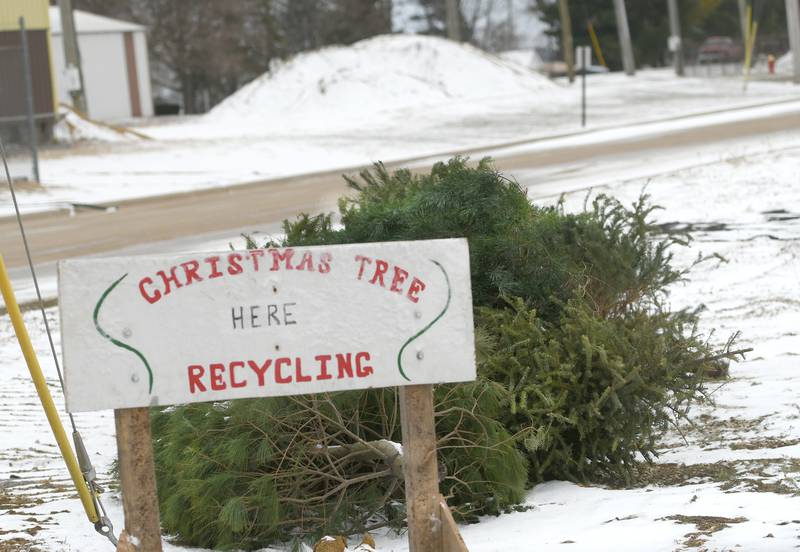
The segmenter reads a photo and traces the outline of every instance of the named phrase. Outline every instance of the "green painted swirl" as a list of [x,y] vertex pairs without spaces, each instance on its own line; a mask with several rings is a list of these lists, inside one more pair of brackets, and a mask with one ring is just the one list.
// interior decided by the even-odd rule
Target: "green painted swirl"
[[149,383],[149,393],[152,394],[153,384],[153,374],[148,362],[142,353],[129,345],[118,340],[111,336],[99,325],[98,318],[100,310],[106,298],[128,274],[126,273],[107,288],[101,296],[96,305],[93,314],[93,319],[95,327],[99,334],[116,346],[131,352],[135,354],[143,363],[148,373]]
[[407,346],[426,332],[437,322],[442,318],[449,308],[451,302],[452,290],[448,274],[442,265],[438,261],[431,259],[431,260],[441,271],[444,276],[447,287],[447,300],[443,309],[434,319],[418,332],[412,336],[403,344],[398,353],[397,358],[397,365],[400,373],[407,381],[411,381],[403,369],[402,362],[402,355]]

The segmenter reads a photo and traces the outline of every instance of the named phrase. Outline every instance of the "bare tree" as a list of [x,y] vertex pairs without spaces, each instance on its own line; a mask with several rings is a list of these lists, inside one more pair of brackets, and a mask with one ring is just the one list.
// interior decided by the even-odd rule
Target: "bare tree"
[[148,27],[148,40],[155,81],[162,86],[174,88],[182,97],[185,112],[193,113],[205,111],[248,81],[268,70],[273,60],[329,44],[348,44],[367,37],[391,31],[391,0],[233,0],[224,2],[217,0],[75,0],[76,7],[99,14],[136,21]]
[[[495,0],[460,0],[457,16],[460,22],[460,31],[459,36],[461,41],[468,42],[491,51],[500,51],[515,48],[518,42],[518,38],[514,22],[514,0],[504,0],[503,5]],[[443,36],[447,35],[447,0],[418,0],[422,10],[426,34]]]

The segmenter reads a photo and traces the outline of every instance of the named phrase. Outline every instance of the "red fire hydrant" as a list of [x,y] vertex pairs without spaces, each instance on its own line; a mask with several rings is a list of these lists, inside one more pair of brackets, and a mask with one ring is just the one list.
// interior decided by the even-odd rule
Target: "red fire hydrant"
[[770,54],[769,56],[768,54],[767,60],[768,70],[769,74],[774,74],[775,72],[776,59],[774,55]]

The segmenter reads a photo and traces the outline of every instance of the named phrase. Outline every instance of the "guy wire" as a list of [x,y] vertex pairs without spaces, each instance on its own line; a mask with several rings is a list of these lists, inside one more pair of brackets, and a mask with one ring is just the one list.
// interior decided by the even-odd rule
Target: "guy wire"
[[[46,315],[45,308],[40,289],[25,230],[7,160],[6,152],[2,137],[0,137],[0,155],[2,159],[6,177],[11,196],[27,259],[28,264],[32,277],[40,310],[46,331],[52,355],[60,384],[63,392],[65,388],[62,374],[48,320]],[[73,431],[77,433],[77,428],[72,413],[67,412]]]

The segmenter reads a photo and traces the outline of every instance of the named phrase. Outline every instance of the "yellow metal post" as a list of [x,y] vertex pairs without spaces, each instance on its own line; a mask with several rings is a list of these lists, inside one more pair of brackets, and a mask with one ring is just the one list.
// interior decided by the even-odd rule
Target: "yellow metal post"
[[601,66],[607,67],[600,45],[599,40],[595,31],[593,23],[590,20],[587,24],[587,27],[590,37],[595,54]]
[[2,256],[0,254],[0,289],[9,315],[39,398],[65,463],[76,488],[88,518],[93,523],[99,522],[99,516],[89,488],[84,479],[71,444],[65,431],[34,350],[15,296],[12,287]]
[[746,90],[750,77],[750,73],[752,62],[752,56],[755,44],[758,28],[758,21],[752,21],[752,11],[750,6],[748,6],[747,17],[748,15],[748,34],[745,46],[746,50],[745,55],[744,80],[743,87]]

